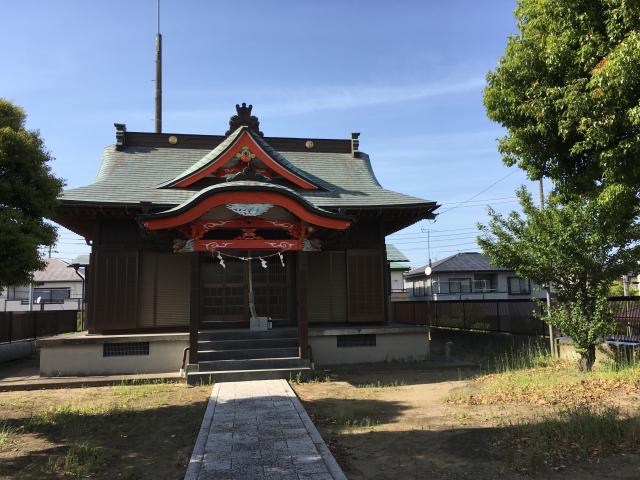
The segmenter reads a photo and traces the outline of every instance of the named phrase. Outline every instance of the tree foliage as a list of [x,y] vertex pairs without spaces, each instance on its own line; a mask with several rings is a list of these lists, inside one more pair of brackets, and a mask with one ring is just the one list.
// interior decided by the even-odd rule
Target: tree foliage
[[26,114],[21,108],[0,97],[0,286],[18,285],[28,283],[33,272],[46,266],[38,254],[38,246],[54,245],[57,236],[55,227],[45,222],[44,218],[50,217],[56,204],[56,199],[62,188],[64,182],[52,174],[48,164],[53,158],[45,148],[39,132],[25,129]]
[[481,232],[478,242],[494,264],[513,269],[521,276],[542,285],[552,282],[559,303],[547,320],[572,338],[577,349],[585,360],[587,369],[593,364],[596,346],[613,327],[606,301],[612,281],[636,267],[635,260],[640,252],[640,247],[633,239],[638,238],[640,227],[633,221],[638,213],[637,204],[628,202],[629,190],[618,185],[606,188],[597,198],[577,197],[563,203],[559,195],[552,194],[545,209],[539,209],[534,205],[531,195],[523,188],[517,193],[523,213],[511,212],[506,218],[490,209],[488,225],[478,225]]
[[[617,281],[612,284],[609,289],[609,296],[624,296],[624,288],[621,282]],[[628,289],[628,296],[638,296],[639,294],[638,290],[629,284]]]
[[636,196],[640,190],[640,61],[640,0],[519,0],[515,11],[519,32],[509,38],[505,53],[501,57],[495,70],[487,75],[488,84],[484,92],[484,101],[489,118],[503,125],[509,131],[499,142],[499,149],[507,166],[518,165],[534,180],[545,177],[551,178],[562,194],[597,193],[608,185],[620,183],[630,188]]

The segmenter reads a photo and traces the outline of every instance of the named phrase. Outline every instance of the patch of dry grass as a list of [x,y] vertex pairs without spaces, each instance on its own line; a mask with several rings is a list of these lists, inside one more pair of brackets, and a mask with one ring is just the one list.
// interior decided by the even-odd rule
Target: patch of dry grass
[[[0,401],[4,407],[0,410],[0,463],[8,478],[28,480],[46,478],[90,478],[171,479],[183,476],[204,411],[211,387],[190,387],[184,384],[170,383],[140,383],[140,384],[53,390],[0,393]],[[9,446],[3,452],[2,444]]]
[[0,451],[8,447],[11,443],[17,433],[15,428],[10,425],[6,422],[0,422]]
[[602,457],[610,454],[636,450],[640,444],[640,419],[623,414],[618,408],[601,406],[573,406],[560,408],[543,415],[535,421],[528,420],[516,421],[506,433],[496,438],[494,445],[497,450],[505,452],[509,463],[516,469],[524,473],[532,473],[543,469],[564,470],[569,465],[581,461],[596,462]]
[[614,402],[623,394],[634,396],[640,395],[640,366],[630,365],[619,368],[600,366],[588,373],[579,373],[573,362],[557,360],[543,366],[517,370],[510,370],[480,376],[474,380],[466,392],[459,393],[449,398],[447,402],[456,404],[479,405],[506,404],[513,403],[558,406],[574,406],[597,405]]

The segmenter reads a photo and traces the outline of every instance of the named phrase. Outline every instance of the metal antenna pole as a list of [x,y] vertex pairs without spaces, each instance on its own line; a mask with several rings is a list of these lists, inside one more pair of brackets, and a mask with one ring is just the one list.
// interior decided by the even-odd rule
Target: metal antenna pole
[[160,32],[160,0],[157,0],[157,24],[156,47],[156,77],[155,100],[155,133],[162,133],[162,36]]
[[[550,349],[552,357],[557,357],[554,338],[554,332],[553,327],[549,322],[548,326],[549,330],[550,344]],[[552,283],[549,280],[546,287],[546,293],[547,315],[550,315],[551,311],[551,301],[550,292]],[[544,205],[544,196],[543,181],[542,176],[539,180],[540,209],[543,210],[545,206]]]

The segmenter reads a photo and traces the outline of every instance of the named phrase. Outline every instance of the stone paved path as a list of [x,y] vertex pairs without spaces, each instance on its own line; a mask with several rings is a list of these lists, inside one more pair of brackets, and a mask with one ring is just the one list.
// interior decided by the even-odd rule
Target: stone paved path
[[346,478],[325,444],[296,395],[285,380],[262,380],[256,381],[218,383],[214,387],[184,480],[229,480],[233,479],[296,480],[341,480]]

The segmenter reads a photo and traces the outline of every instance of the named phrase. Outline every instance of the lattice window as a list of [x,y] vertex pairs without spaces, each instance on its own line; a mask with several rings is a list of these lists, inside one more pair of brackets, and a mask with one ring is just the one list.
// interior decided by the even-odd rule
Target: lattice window
[[337,335],[337,348],[363,347],[376,346],[376,334],[361,334],[357,335]]
[[122,343],[107,343],[103,344],[103,357],[132,356],[149,356],[149,342],[124,342]]

